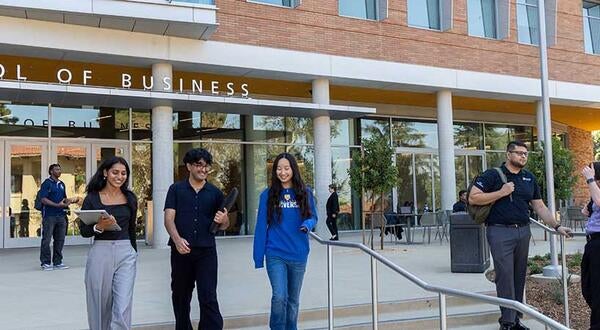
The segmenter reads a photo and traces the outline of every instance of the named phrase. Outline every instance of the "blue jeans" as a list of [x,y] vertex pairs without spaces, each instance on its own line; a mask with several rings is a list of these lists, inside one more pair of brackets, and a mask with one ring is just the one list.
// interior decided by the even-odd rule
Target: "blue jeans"
[[299,305],[299,298],[306,266],[306,262],[287,261],[279,257],[266,257],[266,264],[267,272],[272,288],[272,292],[270,322],[270,328],[274,330],[297,330],[297,324]]

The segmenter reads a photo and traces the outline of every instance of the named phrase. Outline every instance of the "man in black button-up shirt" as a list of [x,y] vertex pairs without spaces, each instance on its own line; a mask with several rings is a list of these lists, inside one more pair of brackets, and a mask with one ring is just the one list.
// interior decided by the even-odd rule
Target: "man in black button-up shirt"
[[216,292],[217,284],[217,256],[214,236],[210,231],[210,227],[213,222],[217,222],[220,229],[226,229],[229,224],[226,210],[222,213],[219,208],[224,198],[223,193],[217,188],[206,180],[212,163],[212,156],[207,150],[198,148],[187,152],[183,160],[189,172],[189,178],[175,183],[171,185],[167,194],[164,210],[165,226],[170,236],[169,243],[171,247],[171,276],[172,300],[177,330],[188,330],[192,329],[190,317],[190,305],[195,283],[198,288],[198,295],[200,310],[200,316],[199,329],[206,329],[210,330],[223,328],[223,320],[219,310]]
[[[518,140],[508,143],[506,156],[507,160],[500,168],[506,177],[508,183],[503,183],[502,179],[496,169],[489,169],[476,179],[469,195],[469,203],[476,205],[486,205],[494,202],[486,222],[487,230],[486,234],[491,253],[493,258],[496,275],[496,284],[497,296],[522,302],[523,298],[526,275],[529,244],[531,234],[529,226],[529,209],[530,205],[542,220],[563,235],[567,236],[571,233],[569,228],[562,227],[541,199],[540,189],[533,174],[524,169],[527,162],[528,152],[527,146]],[[521,324],[519,320],[522,316],[512,309],[501,307],[500,329],[524,330],[528,328]]]

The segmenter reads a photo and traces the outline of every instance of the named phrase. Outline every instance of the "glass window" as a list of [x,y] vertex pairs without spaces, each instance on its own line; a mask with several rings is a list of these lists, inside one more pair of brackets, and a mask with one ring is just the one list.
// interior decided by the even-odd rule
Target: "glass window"
[[394,147],[409,147],[432,148],[437,148],[438,146],[437,123],[427,122],[418,122],[403,120],[394,120],[392,123],[392,138]]
[[331,145],[352,145],[356,144],[355,137],[355,120],[351,119],[344,120],[330,120],[331,140]]
[[506,153],[504,152],[486,152],[486,164],[488,169],[495,167],[499,167],[502,163],[506,161]]
[[410,26],[421,27],[431,29],[440,30],[440,5],[439,0],[408,0],[408,23]]
[[519,42],[528,44],[539,45],[538,13],[537,0],[517,0],[517,20],[518,40]]
[[468,31],[469,35],[482,37],[493,38],[497,38],[496,29],[496,0],[468,0],[467,6],[468,14]]
[[314,189],[314,148],[311,146],[288,146],[286,151],[291,154],[296,158],[303,182]]
[[0,136],[18,136],[41,137],[48,137],[48,105],[31,105],[9,104],[0,103]]
[[432,157],[428,154],[416,154],[414,163],[416,175],[416,193],[415,208],[421,213],[426,207],[430,210],[432,210],[434,206],[433,186],[432,177]]
[[600,4],[587,1],[583,1],[583,15],[584,31],[585,49],[586,53],[596,54],[600,54]]
[[217,113],[206,113],[194,111],[174,111],[173,118],[173,136],[175,140],[238,140],[242,138],[240,115],[235,114]]
[[148,220],[152,218],[152,188],[151,184],[152,180],[152,144],[148,143],[133,143],[131,153],[131,161],[132,177],[130,181],[132,182],[132,188],[138,199],[138,210],[136,219],[137,239],[145,239],[145,227]]
[[339,202],[340,212],[337,221],[339,230],[346,230],[361,229],[361,224],[360,217],[357,216],[359,212],[353,212],[353,193],[350,186],[350,178],[348,174],[351,164],[351,159],[350,148],[346,147],[334,147],[331,149],[332,159],[332,183],[336,185]]
[[131,117],[132,125],[131,131],[133,140],[145,140],[149,141],[152,139],[151,122],[151,115],[150,111],[146,110],[142,110],[132,109]]
[[377,19],[376,14],[376,0],[339,0],[339,14],[345,16],[355,17],[359,18],[375,20]]
[[311,118],[286,117],[285,120],[286,142],[296,144],[308,144],[313,143],[313,122]]
[[455,123],[454,126],[454,142],[455,148],[462,149],[481,150],[483,146],[483,133],[482,124],[478,123]]
[[360,119],[361,129],[361,139],[366,139],[370,138],[374,134],[379,134],[384,136],[389,137],[390,130],[389,125],[389,119]]
[[532,127],[524,126],[498,125],[496,124],[485,124],[485,150],[496,150],[505,151],[508,143],[514,140],[519,140],[525,143],[530,149],[533,136],[533,132]]
[[93,138],[112,139],[129,139],[129,109],[118,109],[105,107],[95,108],[69,107],[51,106],[52,120],[51,137]]
[[288,7],[292,7],[292,0],[250,0],[253,2],[259,2],[276,5]]
[[214,0],[171,0],[174,2],[183,2],[197,4],[205,4],[214,5]]
[[398,169],[399,176],[398,179],[399,179],[397,188],[398,202],[398,211],[401,206],[407,207],[414,205],[414,188],[413,173],[414,175],[413,166],[413,154],[396,154],[396,165]]

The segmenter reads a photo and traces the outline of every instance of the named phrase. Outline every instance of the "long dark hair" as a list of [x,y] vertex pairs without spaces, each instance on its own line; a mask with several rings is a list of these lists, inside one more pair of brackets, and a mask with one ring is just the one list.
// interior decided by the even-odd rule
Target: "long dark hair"
[[131,175],[130,169],[128,164],[126,160],[121,157],[115,156],[105,160],[99,165],[97,170],[89,182],[86,188],[87,193],[99,192],[105,187],[107,183],[104,177],[104,173],[105,169],[107,172],[116,164],[121,164],[125,166],[127,174],[127,178],[123,183],[120,188],[121,190],[126,196],[129,191],[128,186],[129,179]]
[[[596,180],[600,180],[600,162],[593,162],[589,164],[590,167],[594,169],[595,173],[594,179]],[[592,215],[593,209],[593,203],[594,205],[593,199],[590,198],[590,200],[587,205],[587,209],[590,216]]]
[[279,224],[282,221],[281,216],[281,208],[280,203],[281,193],[283,189],[281,182],[277,176],[277,168],[278,162],[282,159],[286,159],[289,161],[292,172],[292,188],[294,191],[297,203],[299,207],[303,219],[309,218],[312,214],[311,209],[309,205],[307,189],[302,179],[297,162],[294,156],[288,153],[281,153],[275,158],[271,173],[271,183],[267,205],[267,223],[270,225],[274,223],[275,218]]

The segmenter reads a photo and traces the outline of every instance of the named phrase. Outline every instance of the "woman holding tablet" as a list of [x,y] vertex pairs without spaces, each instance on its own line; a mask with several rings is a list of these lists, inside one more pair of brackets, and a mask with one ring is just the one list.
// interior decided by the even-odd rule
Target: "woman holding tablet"
[[96,224],[89,224],[79,221],[80,231],[83,237],[94,237],[94,242],[89,252],[86,265],[85,278],[87,310],[89,327],[93,330],[118,329],[130,329],[133,291],[136,269],[137,250],[135,221],[137,210],[137,197],[128,188],[130,169],[125,159],[117,156],[104,161],[100,166],[88,184],[86,189],[87,195],[83,201],[82,210],[105,210],[104,215],[100,216]]

